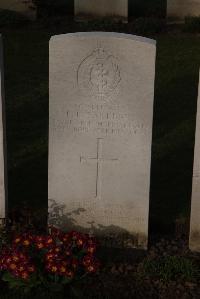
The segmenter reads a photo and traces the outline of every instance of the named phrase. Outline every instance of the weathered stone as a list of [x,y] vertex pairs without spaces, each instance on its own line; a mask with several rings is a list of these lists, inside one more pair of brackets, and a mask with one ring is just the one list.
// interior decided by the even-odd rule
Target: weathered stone
[[200,210],[200,82],[199,85],[199,90],[197,108],[196,128],[195,147],[194,157],[193,178],[193,188],[192,193],[191,212],[190,235],[190,249],[194,251],[199,251],[200,253],[200,220],[199,216]]
[[114,33],[92,32],[94,33],[80,33],[55,36],[50,40],[50,97],[49,152],[49,222],[64,228],[86,231],[100,236],[106,246],[117,247],[131,247],[146,248],[147,244],[151,150],[154,88],[155,56],[156,49],[154,40],[124,34]]
[[6,213],[6,208],[5,189],[5,180],[4,151],[5,144],[4,125],[4,120],[5,116],[4,107],[4,95],[3,76],[3,52],[2,37],[0,34],[0,224],[2,223],[2,219],[5,219]]
[[77,20],[93,19],[102,18],[106,18],[108,17],[113,20],[118,20],[127,21],[128,17],[128,0],[100,0],[102,1],[96,0],[75,0],[75,15]]
[[168,18],[175,19],[173,20],[180,19],[184,19],[184,17],[189,16],[200,16],[200,0],[167,0],[167,14]]

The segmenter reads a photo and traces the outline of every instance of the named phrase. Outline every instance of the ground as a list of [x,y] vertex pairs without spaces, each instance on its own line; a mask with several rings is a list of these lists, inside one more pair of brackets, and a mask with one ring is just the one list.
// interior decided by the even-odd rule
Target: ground
[[[37,211],[38,221],[47,213],[48,137],[48,43],[51,36],[57,34],[80,31],[115,31],[136,34],[139,30],[133,23],[116,25],[109,22],[76,23],[70,18],[63,17],[29,24],[14,26],[5,26],[1,28],[4,40],[5,74],[5,90],[8,162],[8,200],[10,209],[15,213],[23,206],[32,211]],[[154,119],[152,154],[151,189],[150,202],[150,238],[157,234],[168,235],[173,238],[176,230],[175,224],[181,218],[185,224],[189,220],[192,177],[196,109],[200,58],[200,39],[198,33],[187,33],[183,31],[183,25],[177,26],[168,26],[156,33],[147,31],[141,34],[156,39],[157,43]],[[199,298],[198,280],[195,276],[194,281],[180,280],[168,281],[163,283],[162,279],[148,276],[140,278],[137,274],[138,262],[128,263],[129,270],[122,270],[127,267],[127,262],[121,265],[121,270],[115,270],[120,268],[120,263],[111,264],[107,261],[103,266],[103,271],[84,287],[87,298]],[[164,240],[162,252],[166,251],[167,244]],[[199,258],[195,256],[195,264],[199,266]],[[145,29],[144,23],[140,23],[141,31]],[[98,291],[94,291],[91,285],[95,285]],[[155,21],[154,25],[160,26],[159,21]],[[187,232],[183,231],[186,235],[187,244]],[[189,255],[189,259],[194,259]],[[178,244],[182,243],[179,239]]]

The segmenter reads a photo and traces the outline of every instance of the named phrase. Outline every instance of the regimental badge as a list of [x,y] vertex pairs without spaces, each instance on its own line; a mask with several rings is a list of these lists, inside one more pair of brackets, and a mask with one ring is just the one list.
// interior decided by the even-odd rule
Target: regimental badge
[[113,92],[117,87],[121,79],[119,66],[116,58],[111,54],[107,52],[101,47],[96,49],[80,63],[77,73],[77,77],[78,85],[82,93],[87,96],[93,96],[101,100],[106,100]]

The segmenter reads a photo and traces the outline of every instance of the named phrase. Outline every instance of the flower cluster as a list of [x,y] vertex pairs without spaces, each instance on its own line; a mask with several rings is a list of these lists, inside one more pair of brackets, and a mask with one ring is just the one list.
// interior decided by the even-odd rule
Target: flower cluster
[[25,253],[15,249],[16,248],[12,248],[10,249],[4,249],[1,255],[0,260],[0,270],[7,271],[15,277],[20,278],[25,280],[29,279],[30,275],[35,272],[35,267],[28,256]]
[[[51,235],[53,240],[51,248],[47,251],[46,256],[46,268],[48,272],[66,276],[70,278],[74,277],[76,273],[85,272],[96,272],[99,267],[99,262],[95,259],[94,254],[96,251],[96,243],[94,239],[86,235],[73,231],[69,233],[64,233],[54,228],[51,228]],[[85,260],[89,261],[86,264]]]
[[51,227],[48,234],[44,235],[38,235],[31,233],[25,233],[15,236],[10,247],[4,249],[0,255],[0,272],[6,272],[10,274],[15,278],[19,278],[27,281],[27,280],[31,279],[31,274],[39,274],[38,277],[41,277],[41,273],[45,277],[64,277],[71,279],[75,277],[84,275],[86,273],[95,273],[99,267],[99,261],[95,258],[95,254],[97,245],[95,239],[86,234],[84,234],[74,231],[66,233],[56,228]]

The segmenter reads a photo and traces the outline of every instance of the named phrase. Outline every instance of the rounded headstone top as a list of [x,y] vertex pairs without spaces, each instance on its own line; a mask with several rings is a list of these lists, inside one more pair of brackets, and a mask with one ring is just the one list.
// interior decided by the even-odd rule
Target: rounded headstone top
[[53,40],[63,39],[64,37],[69,38],[78,38],[76,37],[83,38],[95,37],[104,38],[112,38],[127,39],[144,43],[148,43],[154,45],[156,45],[156,40],[140,36],[129,34],[113,32],[98,32],[94,31],[92,32],[80,32],[64,34],[56,35],[51,37],[50,42],[55,41]]

